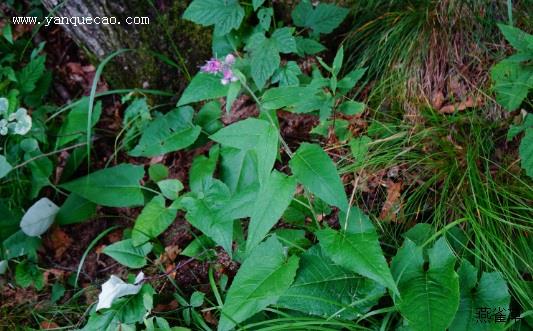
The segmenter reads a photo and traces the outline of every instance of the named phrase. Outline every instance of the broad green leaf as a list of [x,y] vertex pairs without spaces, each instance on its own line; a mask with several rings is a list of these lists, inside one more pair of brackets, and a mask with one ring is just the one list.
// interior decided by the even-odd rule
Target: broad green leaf
[[130,268],[141,268],[147,264],[146,255],[151,252],[152,248],[152,243],[146,243],[138,247],[135,247],[132,239],[127,239],[112,244],[107,246],[103,249],[103,253],[111,257],[121,264],[126,266]]
[[30,153],[25,153],[24,158],[28,162],[31,158],[35,159],[29,163],[28,166],[31,171],[31,185],[30,198],[36,198],[43,187],[50,185],[51,183],[49,179],[54,169],[54,166],[52,162],[49,158],[43,156],[42,152],[38,150]]
[[0,156],[0,179],[6,176],[13,168],[6,159],[5,156],[1,155]]
[[296,182],[294,178],[286,176],[274,170],[264,184],[260,188],[248,228],[248,235],[246,243],[246,251],[249,252],[259,244],[268,233],[271,228],[277,223],[292,200],[292,197],[296,188]]
[[348,208],[348,201],[341,181],[334,163],[319,145],[306,143],[302,143],[289,163],[291,170],[301,184],[312,193],[329,204],[336,206],[345,212]]
[[429,262],[429,267],[426,268],[422,248],[416,246],[410,239],[405,239],[403,246],[399,249],[397,254],[393,259],[391,267],[392,273],[397,283],[401,297],[394,295],[393,299],[401,314],[407,321],[411,329],[415,331],[438,331],[447,329],[453,320],[459,305],[459,285],[458,276],[454,270],[455,258],[445,239],[441,237],[428,252]]
[[342,103],[339,108],[340,112],[346,115],[354,115],[362,113],[365,109],[366,105],[363,103],[350,100],[349,100]]
[[232,329],[236,323],[240,323],[268,306],[276,303],[278,299],[287,289],[293,281],[298,265],[298,259],[295,255],[287,259],[284,253],[283,247],[279,242],[275,236],[268,239],[255,248],[250,255],[241,266],[228,291],[226,297],[221,313],[221,317],[218,326],[218,331],[227,331]]
[[528,91],[533,88],[533,66],[520,64],[521,63],[506,59],[495,65],[491,70],[491,75],[494,82],[494,89],[496,93],[496,100],[505,108],[510,111],[513,111],[519,108],[523,101],[528,96]]
[[157,184],[161,192],[167,199],[174,200],[178,198],[179,194],[179,193],[184,187],[182,183],[177,179],[166,179],[158,182]]
[[[80,102],[68,114],[58,133],[58,138],[56,142],[56,148],[61,147],[73,141],[80,139],[85,140],[87,132],[88,120],[89,98],[85,97],[80,100]],[[91,115],[91,127],[93,127],[98,121],[101,115],[102,105],[100,101],[96,103],[96,104]]]
[[236,81],[229,84],[229,86],[228,93],[226,97],[226,106],[225,104],[226,113],[230,114],[229,113],[234,102],[237,98],[239,93],[241,90],[241,83],[240,81]]
[[237,122],[220,130],[209,138],[225,146],[236,148],[245,151],[250,151],[254,154],[253,156],[257,161],[257,170],[260,184],[269,176],[278,152],[278,132],[277,128],[273,127],[269,122],[253,118],[249,118],[245,120]]
[[183,93],[177,104],[178,107],[192,103],[205,100],[209,100],[224,97],[226,96],[230,85],[223,85],[221,82],[221,78],[215,75],[201,72],[195,75]]
[[337,264],[347,269],[369,278],[388,288],[397,293],[398,291],[380,246],[377,235],[374,229],[363,228],[364,231],[354,233],[327,229],[321,230],[316,233],[324,253]]
[[138,284],[145,278],[143,272],[140,272],[137,276],[135,280],[134,284],[129,284],[112,274],[109,279],[104,283],[102,285],[102,289],[99,295],[98,299],[98,303],[96,307],[96,311],[106,308],[110,308],[113,302],[117,299],[124,296],[137,294],[141,290],[142,284]]
[[292,17],[293,21],[296,26],[310,28],[317,33],[324,33],[326,34],[331,32],[340,25],[347,15],[350,10],[332,4],[319,3],[315,8],[309,1],[301,1],[292,12]]
[[315,245],[301,256],[300,265],[294,282],[278,301],[278,305],[286,308],[300,311],[309,314],[321,316],[334,316],[346,319],[353,319],[368,311],[385,292],[383,287],[369,279],[353,273],[337,265],[323,253],[319,246]]
[[431,224],[425,223],[417,223],[414,227],[410,229],[401,236],[408,239],[415,243],[415,244],[419,246],[423,245],[426,241],[430,239],[435,232],[435,230]]
[[132,233],[132,242],[134,246],[139,246],[156,237],[162,233],[171,225],[175,218],[178,210],[174,208],[167,208],[165,205],[165,199],[159,195],[153,198],[150,202],[148,202],[141,212],[136,220]]
[[204,183],[205,187],[200,198],[183,198],[182,203],[187,211],[186,218],[193,226],[215,241],[219,245],[225,249],[227,253],[231,256],[232,252],[233,226],[234,219],[226,214],[224,210],[230,198],[230,192],[226,185],[217,179],[212,179]]
[[312,39],[305,38],[298,36],[295,39],[297,47],[297,51],[298,55],[302,56],[307,55],[313,55],[322,51],[326,50],[326,47],[319,43],[319,42]]
[[59,225],[64,225],[78,223],[82,222],[89,219],[96,214],[96,204],[74,193],[71,193],[60,208],[56,216],[56,220]]
[[533,178],[533,128],[528,128],[525,134],[520,143],[519,149],[519,153],[521,160],[521,166],[529,177]]
[[465,331],[482,331],[486,330],[495,331],[505,329],[505,323],[481,323],[476,320],[476,315],[479,308],[488,307],[492,309],[501,308],[504,315],[508,315],[508,311],[510,300],[510,295],[506,284],[501,275],[497,272],[490,272],[492,273],[483,272],[479,281],[479,283],[477,278],[478,270],[467,261],[463,260],[459,270],[460,296],[460,304],[455,318],[450,326],[450,330]]
[[261,33],[257,33],[251,37],[246,49],[250,52],[251,56],[250,57],[251,75],[258,89],[262,89],[265,85],[267,81],[278,68],[280,64],[280,58],[278,46],[278,42],[274,39],[266,38],[262,32]]
[[259,21],[259,25],[267,32],[270,28],[271,23],[274,12],[272,8],[262,8],[257,12],[257,16]]
[[0,243],[10,236],[21,229],[19,225],[22,214],[21,212],[16,212],[8,208],[5,204],[0,201],[0,215],[3,215],[0,218]]
[[20,225],[21,229],[26,235],[35,237],[40,235],[47,231],[48,228],[53,224],[55,217],[60,208],[47,198],[42,198],[34,203],[26,212],[22,218]]
[[342,68],[344,57],[344,49],[342,45],[341,46],[337,52],[332,65],[332,70],[335,77],[339,73],[341,68]]
[[165,179],[169,176],[169,172],[168,167],[162,164],[159,163],[155,164],[151,164],[148,170],[149,177],[152,181],[157,182],[158,182]]
[[533,35],[527,33],[523,31],[518,28],[508,25],[498,24],[498,26],[507,41],[517,50],[521,52],[533,52]]
[[189,186],[191,191],[196,193],[201,191],[205,181],[210,179],[213,175],[215,171],[218,160],[219,154],[219,145],[214,145],[209,151],[209,158],[203,155],[198,156],[194,159],[189,172]]
[[533,114],[528,113],[523,119],[521,124],[517,125],[512,124],[509,128],[507,135],[507,141],[511,140],[519,134],[529,128],[533,128]]
[[149,157],[161,155],[188,147],[194,143],[202,130],[199,126],[195,126],[192,122],[194,111],[191,107],[187,106],[175,109],[161,117],[159,117],[152,121],[143,132],[139,144],[128,153],[133,156],[142,156]]
[[306,232],[303,230],[280,228],[273,232],[284,246],[288,247],[290,255],[292,251],[293,252],[300,252],[311,246],[311,241],[306,238]]
[[205,26],[209,26],[214,25],[214,35],[224,35],[228,33],[233,29],[237,29],[240,25],[244,17],[244,10],[240,5],[238,0],[193,0],[184,13],[183,18]]
[[144,175],[144,170],[142,166],[137,166],[129,164],[123,164],[110,168],[108,168],[94,172],[86,176],[64,184],[59,186],[74,193],[88,200],[101,205],[115,207],[125,207],[136,206],[144,204],[144,197],[141,190],[140,181]]
[[300,69],[296,62],[292,61],[288,61],[286,65],[279,68],[276,72],[272,78],[272,83],[276,83],[279,82],[279,86],[295,86],[299,85],[299,80],[298,76],[302,74]]
[[[203,128],[203,132],[204,131],[209,134],[213,134],[224,126],[220,120],[221,116],[221,104],[217,101],[211,101],[202,106],[196,117],[195,123]],[[228,89],[228,95],[230,92]],[[238,83],[237,81],[233,83]],[[230,84],[230,89],[232,86]]]
[[305,98],[311,95],[315,94],[315,89],[307,87],[293,86],[283,86],[285,87],[272,88],[268,90],[263,94],[262,99],[262,105],[264,109],[270,110],[274,110],[294,106],[299,103]]
[[294,28],[283,27],[285,28],[280,28],[275,30],[272,34],[271,38],[275,41],[277,48],[280,53],[286,53],[284,54],[292,53],[296,53],[297,49],[296,46],[296,42],[293,35],[294,31]]
[[205,254],[205,251],[212,248],[216,246],[215,242],[211,240],[207,235],[201,235],[196,238],[185,247],[181,253],[181,255],[195,258],[201,261],[205,260],[207,258],[213,254]]
[[248,150],[241,150],[229,147],[223,147],[221,150],[221,155],[220,174],[222,180],[229,188],[233,195],[237,192],[243,192],[251,187],[258,186],[259,180],[258,181],[257,160],[255,152]]
[[44,275],[42,271],[32,262],[28,261],[23,261],[16,266],[15,275],[16,284],[24,288],[28,287],[33,284],[37,290],[41,290],[44,286]]
[[1,243],[5,254],[3,258],[10,259],[26,255],[33,258],[37,258],[37,250],[41,245],[41,239],[37,237],[32,237],[28,236],[22,231],[18,231],[10,236]]

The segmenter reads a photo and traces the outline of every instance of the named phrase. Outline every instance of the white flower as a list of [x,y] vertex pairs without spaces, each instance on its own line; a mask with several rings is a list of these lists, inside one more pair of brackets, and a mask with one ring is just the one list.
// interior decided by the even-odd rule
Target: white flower
[[0,115],[6,115],[9,107],[9,103],[8,99],[4,98],[0,98]]
[[0,122],[0,135],[4,136],[7,135],[8,131],[8,124],[7,120],[3,119],[1,119]]
[[32,126],[32,121],[31,117],[27,114],[27,110],[24,108],[19,108],[16,112],[9,115],[9,121],[16,121],[16,123],[10,123],[8,126],[15,134],[24,135],[29,132]]
[[140,290],[142,286],[142,282],[144,278],[144,274],[145,273],[141,272],[136,276],[134,284],[129,284],[125,282],[121,279],[113,275],[102,286],[102,292],[99,294],[97,308],[96,306],[96,311],[106,308],[110,308],[113,302],[117,299],[124,296],[137,294]]

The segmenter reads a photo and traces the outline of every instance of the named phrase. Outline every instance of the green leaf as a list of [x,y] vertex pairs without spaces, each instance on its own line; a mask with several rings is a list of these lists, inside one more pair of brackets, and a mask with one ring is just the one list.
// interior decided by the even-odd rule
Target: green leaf
[[344,56],[344,49],[342,45],[341,46],[337,52],[332,65],[332,70],[335,77],[340,71],[340,70],[342,67]]
[[355,138],[351,140],[349,144],[351,151],[352,155],[355,159],[356,160],[356,164],[360,165],[363,164],[363,163],[365,159],[369,148],[369,143],[373,140],[367,136],[360,136],[362,137]]
[[219,152],[219,147],[220,146],[216,145],[209,150],[209,159],[203,155],[197,156],[193,161],[189,173],[189,187],[192,192],[201,192],[204,185],[204,183],[212,177],[214,173],[218,162]]
[[529,52],[533,52],[533,35],[527,33],[523,31],[518,28],[508,25],[498,24],[498,26],[507,41],[517,50],[525,53]]
[[239,4],[239,0],[194,0],[189,6],[183,14],[183,18],[205,26],[215,25],[214,34],[217,35],[224,35],[228,33],[233,29],[237,29],[240,25],[244,17],[244,9]]
[[280,64],[280,58],[278,46],[278,41],[271,39],[265,37],[263,32],[253,35],[245,48],[251,53],[250,60],[251,74],[255,83],[260,90],[264,87],[267,81],[278,68]]
[[18,73],[17,77],[19,90],[24,94],[30,93],[35,89],[37,81],[41,78],[45,70],[45,56],[39,56],[32,60]]
[[273,88],[269,89],[263,94],[262,99],[262,105],[264,109],[269,110],[274,110],[294,106],[301,102],[305,98],[311,95],[315,94],[315,89],[309,87],[293,86],[285,86],[283,87]]
[[[61,147],[71,142],[81,138],[84,142],[86,137],[89,103],[89,99],[85,96],[69,113],[62,125],[58,133],[58,138],[56,142],[56,148]],[[98,121],[101,115],[102,105],[100,101],[96,103],[96,104],[93,110],[91,118],[91,126],[93,127]]]
[[262,6],[265,1],[266,0],[253,0],[252,2],[254,10],[255,11],[257,11],[258,8]]
[[297,49],[297,51],[298,55],[302,56],[307,55],[313,55],[323,51],[327,48],[317,41],[299,36],[295,37],[295,38]]
[[529,177],[533,178],[533,128],[528,128],[524,136],[521,141],[519,148],[519,153],[521,160],[521,166],[526,172]]
[[59,225],[64,225],[78,223],[82,222],[89,219],[96,214],[96,204],[74,193],[71,193],[60,208],[58,213],[56,217],[56,220]]
[[151,164],[148,170],[149,177],[152,181],[157,182],[158,182],[165,179],[169,176],[169,172],[168,167],[162,164],[159,163],[155,164]]
[[270,28],[271,23],[274,12],[272,8],[262,8],[257,12],[257,16],[259,20],[259,25],[267,32]]
[[6,156],[0,155],[0,179],[6,176],[13,168],[9,163],[5,157]]
[[122,164],[117,166],[100,170],[92,173],[86,176],[64,184],[59,186],[97,204],[114,207],[128,207],[142,205],[144,204],[144,197],[141,190],[140,182],[144,175],[144,170],[142,166],[137,166],[130,164]]
[[248,235],[246,245],[246,252],[250,252],[259,244],[281,217],[292,200],[292,197],[296,188],[296,182],[294,178],[286,176],[274,170],[270,175],[266,182],[260,188],[248,228]]
[[185,247],[181,253],[181,255],[195,258],[201,261],[205,260],[207,256],[208,257],[213,254],[206,254],[203,252],[216,246],[215,242],[211,240],[207,235],[201,235],[196,238],[192,241]]
[[347,15],[350,10],[332,4],[319,3],[315,8],[309,1],[301,1],[292,12],[292,18],[295,25],[301,27],[311,28],[316,33],[324,33],[326,34],[331,32],[340,25]]
[[44,286],[44,275],[42,271],[33,263],[28,261],[23,261],[16,266],[15,274],[16,284],[22,287],[26,288],[33,284],[37,290],[41,290]]
[[179,192],[184,188],[183,184],[177,179],[168,179],[160,181],[157,184],[161,192],[167,199],[171,200],[175,200],[179,197]]
[[231,256],[232,252],[233,224],[234,218],[230,217],[225,210],[230,198],[230,192],[226,185],[217,179],[212,179],[204,183],[205,187],[201,196],[197,198],[183,198],[182,203],[187,211],[186,218],[193,226],[215,241],[219,245],[225,249],[227,253]]
[[363,103],[350,100],[349,100],[342,103],[339,108],[340,112],[346,115],[350,116],[362,113],[365,109],[366,105]]
[[193,78],[183,93],[177,104],[178,107],[199,101],[208,100],[224,97],[228,94],[229,85],[223,85],[220,78],[215,75],[200,72],[195,76]]
[[279,82],[279,86],[296,86],[299,84],[299,80],[298,76],[302,74],[300,69],[296,62],[292,61],[288,61],[286,65],[279,68],[276,72],[272,78],[272,83],[276,83]]
[[477,278],[478,270],[471,265],[468,261],[463,260],[459,270],[460,296],[460,304],[455,318],[450,326],[450,330],[465,331],[482,331],[486,330],[495,331],[505,329],[505,323],[481,323],[475,319],[479,308],[487,307],[492,309],[501,308],[504,315],[508,315],[507,313],[510,301],[510,295],[506,284],[501,275],[497,272],[490,272],[492,273],[483,272],[479,281],[479,283]]
[[255,248],[251,254],[243,263],[234,279],[232,284],[227,293],[225,302],[222,308],[220,320],[218,326],[218,331],[227,331],[232,329],[236,323],[240,323],[268,306],[276,303],[278,299],[287,289],[293,281],[298,265],[298,259],[295,255],[287,259],[284,253],[283,247],[279,242],[275,236],[268,239]]
[[241,83],[240,81],[236,81],[229,84],[228,94],[226,98],[226,104],[225,109],[226,107],[226,113],[229,113],[234,102],[237,99],[238,95],[241,90]]
[[369,278],[390,289],[394,292],[398,291],[380,246],[376,232],[373,228],[362,228],[363,231],[355,233],[347,232],[341,232],[330,229],[319,230],[316,234],[324,253],[337,264],[347,269]]
[[201,132],[201,128],[192,124],[192,119],[195,111],[189,106],[175,109],[161,117],[159,117],[152,121],[144,131],[138,145],[128,153],[132,156],[138,156],[151,157],[165,154],[171,152],[177,151],[192,145],[196,140]]
[[510,141],[519,134],[529,128],[533,128],[533,115],[528,113],[523,119],[521,124],[517,125],[512,124],[509,128],[507,135],[507,141]]
[[338,82],[337,87],[342,94],[344,94],[351,90],[355,85],[362,77],[366,71],[366,67],[361,69],[356,69],[352,71],[345,76]]
[[11,44],[13,44],[13,40],[12,29],[11,24],[7,23],[4,27],[2,33],[3,37]]
[[268,177],[275,162],[278,151],[278,133],[277,128],[273,127],[269,122],[253,118],[249,118],[245,120],[237,122],[220,130],[215,134],[210,136],[211,139],[225,146],[236,148],[243,151],[251,151],[254,157],[257,161],[257,170],[260,184]]
[[273,41],[275,41],[277,48],[280,53],[286,53],[284,54],[292,53],[296,53],[297,49],[296,47],[296,43],[295,39],[293,35],[294,31],[294,28],[285,27],[277,29],[273,32],[271,37]]
[[291,170],[301,184],[312,193],[329,204],[336,206],[341,210],[346,211],[348,208],[348,201],[341,181],[334,163],[319,145],[314,144],[302,143],[289,163]]
[[300,265],[294,282],[278,301],[278,305],[287,308],[318,316],[333,316],[351,320],[363,314],[376,304],[379,298],[385,293],[384,288],[373,281],[353,273],[337,265],[323,253],[319,246],[315,245],[301,256]]
[[429,267],[425,266],[422,248],[416,246],[410,239],[405,239],[404,244],[393,259],[391,267],[392,273],[397,283],[401,297],[393,296],[396,305],[402,315],[407,321],[412,330],[438,331],[447,329],[452,322],[459,305],[459,285],[458,276],[454,270],[455,258],[444,238],[440,238],[428,252],[429,260]]
[[2,245],[4,250],[6,260],[26,255],[33,258],[37,257],[36,251],[41,245],[41,239],[37,237],[32,237],[28,236],[21,231],[18,231],[3,241]]
[[115,243],[111,245],[107,246],[103,249],[103,253],[111,257],[120,263],[130,268],[141,268],[147,264],[146,255],[151,252],[152,248],[152,243],[146,243],[139,247],[135,247],[132,239],[127,239]]
[[173,208],[166,208],[165,203],[165,199],[159,195],[153,198],[150,202],[148,202],[136,220],[132,233],[132,242],[135,247],[143,244],[151,239],[155,238],[165,231],[173,222],[177,213],[177,209]]
[[[217,101],[210,101],[203,106],[198,113],[195,120],[195,123],[203,128],[203,130],[208,134],[213,134],[224,126],[220,120],[221,116],[221,104]],[[228,96],[230,92],[228,89]]]
[[521,63],[506,59],[495,65],[491,70],[491,75],[494,82],[494,89],[496,93],[496,100],[505,108],[510,111],[518,109],[523,101],[527,96],[529,90],[533,88],[533,66],[523,65]]

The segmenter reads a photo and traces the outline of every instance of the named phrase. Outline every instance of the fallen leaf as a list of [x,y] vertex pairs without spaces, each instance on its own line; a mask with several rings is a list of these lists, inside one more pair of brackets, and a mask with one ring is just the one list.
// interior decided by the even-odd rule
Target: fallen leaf
[[55,329],[60,328],[60,326],[54,322],[48,321],[44,321],[40,323],[41,330],[42,329]]
[[439,109],[439,112],[443,114],[450,114],[455,112],[456,111],[462,111],[468,108],[477,107],[481,105],[482,105],[483,101],[481,97],[478,97],[475,99],[469,95],[465,100],[459,103],[455,103],[450,105],[447,105]]
[[401,194],[401,190],[402,182],[397,182],[387,181],[387,197],[385,202],[383,205],[380,215],[380,220],[396,220],[396,216],[398,208],[398,204]]
[[55,227],[46,240],[47,246],[51,248],[54,252],[54,256],[56,260],[59,260],[63,255],[71,246],[73,242],[70,236],[68,236],[60,227]]

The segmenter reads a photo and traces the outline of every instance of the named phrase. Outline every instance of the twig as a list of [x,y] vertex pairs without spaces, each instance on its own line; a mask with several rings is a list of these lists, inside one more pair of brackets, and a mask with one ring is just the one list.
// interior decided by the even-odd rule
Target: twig
[[62,149],[42,154],[38,155],[27,160],[19,164],[12,169],[13,170],[19,169],[20,168],[38,159],[42,158],[56,154],[73,149],[83,146],[84,146],[88,143],[79,143]]

